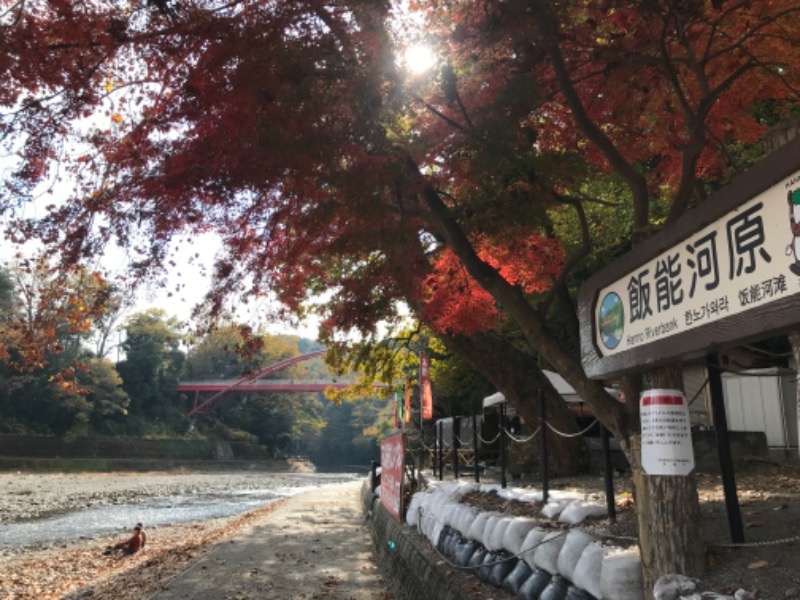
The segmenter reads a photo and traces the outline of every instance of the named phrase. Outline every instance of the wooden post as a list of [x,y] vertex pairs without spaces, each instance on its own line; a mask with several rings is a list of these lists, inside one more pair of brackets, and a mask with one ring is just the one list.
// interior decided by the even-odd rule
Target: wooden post
[[600,429],[601,444],[604,473],[605,490],[607,505],[607,512],[608,516],[612,521],[616,521],[616,513],[614,493],[613,472],[611,461],[609,437],[609,432],[605,426],[599,423]]

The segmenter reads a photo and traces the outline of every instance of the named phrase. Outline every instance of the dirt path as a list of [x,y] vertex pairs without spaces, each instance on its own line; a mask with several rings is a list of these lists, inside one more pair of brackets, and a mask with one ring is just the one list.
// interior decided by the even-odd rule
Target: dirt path
[[360,482],[325,487],[290,498],[275,509],[237,533],[236,537],[216,546],[186,571],[167,584],[164,591],[153,596],[153,600],[296,599],[384,600],[390,597],[372,556],[370,539],[359,503]]

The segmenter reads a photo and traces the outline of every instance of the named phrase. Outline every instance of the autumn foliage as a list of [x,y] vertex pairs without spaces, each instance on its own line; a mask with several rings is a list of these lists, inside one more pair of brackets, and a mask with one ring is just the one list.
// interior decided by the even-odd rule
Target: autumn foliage
[[[440,224],[418,196],[425,185],[438,191],[483,258],[511,284],[539,291],[559,278],[551,265],[573,265],[564,260],[503,249],[507,223],[527,228],[539,240],[549,237],[547,211],[590,200],[582,190],[587,179],[622,178],[630,187],[637,229],[649,227],[652,196],[673,195],[673,217],[687,206],[700,183],[716,181],[732,167],[730,145],[753,143],[769,124],[755,108],[767,101],[773,119],[784,113],[794,97],[797,7],[791,2],[595,2],[573,4],[538,2],[412,2],[427,15],[429,35],[438,35],[444,66],[438,77],[416,80],[398,72],[389,10],[380,3],[238,1],[222,5],[209,2],[22,2],[8,6],[1,19],[0,72],[6,84],[0,92],[0,140],[17,157],[13,176],[5,180],[4,204],[8,209],[43,190],[55,196],[43,220],[16,222],[11,233],[20,239],[36,237],[61,248],[67,261],[85,261],[116,241],[132,254],[131,276],[146,276],[169,263],[168,242],[179,232],[219,231],[226,249],[215,268],[217,287],[209,306],[218,311],[226,294],[250,296],[274,287],[289,310],[298,311],[310,295],[333,290],[327,323],[369,331],[396,298],[433,301],[426,313],[449,329],[459,329],[454,310],[463,306],[463,331],[472,331],[492,313],[486,293],[467,283],[446,250],[427,255],[419,231],[441,240]],[[437,289],[460,292],[448,299],[418,289],[433,276]],[[75,185],[65,199],[62,178]]]
[[[433,265],[433,272],[424,279],[423,286],[425,291],[423,315],[425,321],[434,324],[437,329],[444,332],[468,335],[481,331],[492,330],[499,325],[501,317],[493,297],[468,274],[459,260],[450,250],[444,250]],[[509,230],[503,238],[506,243],[501,243],[500,238],[484,237],[476,243],[481,259],[494,268],[510,283],[533,295],[548,291],[561,269],[563,261],[563,248],[558,240],[528,236]]]

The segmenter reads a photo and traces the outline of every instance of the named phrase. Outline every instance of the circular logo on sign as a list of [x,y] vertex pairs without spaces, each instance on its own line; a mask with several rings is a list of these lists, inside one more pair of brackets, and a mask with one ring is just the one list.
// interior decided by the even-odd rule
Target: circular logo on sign
[[600,335],[603,345],[607,348],[611,350],[617,347],[622,338],[624,323],[624,308],[620,298],[615,292],[609,292],[603,299],[600,305],[598,320]]

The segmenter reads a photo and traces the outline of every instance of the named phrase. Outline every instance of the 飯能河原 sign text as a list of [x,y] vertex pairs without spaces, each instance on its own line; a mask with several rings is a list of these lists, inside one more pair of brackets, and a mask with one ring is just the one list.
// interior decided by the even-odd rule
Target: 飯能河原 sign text
[[[633,364],[642,360],[646,363],[705,351],[712,344],[753,335],[800,320],[795,301],[786,303],[800,292],[800,173],[795,159],[795,172],[748,198],[736,198],[754,186],[751,182],[742,189],[730,189],[717,204],[695,209],[678,221],[665,237],[649,240],[636,249],[635,253],[625,257],[588,282],[581,291],[581,303],[591,305],[581,307],[583,358],[588,374],[595,376],[632,370]],[[745,313],[774,306],[777,311],[792,309],[784,318],[772,316],[763,324],[748,322],[762,317]],[[675,347],[647,352],[648,346],[675,339]],[[741,177],[758,177],[758,171]]]

